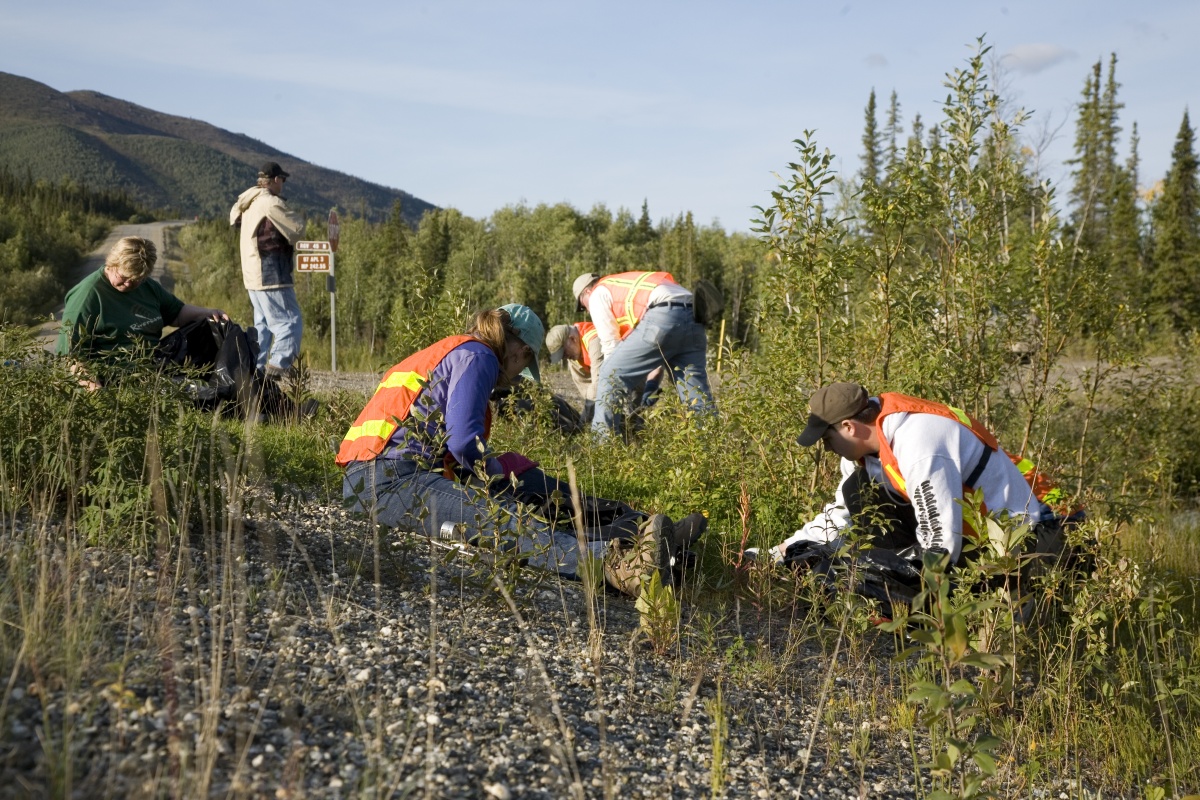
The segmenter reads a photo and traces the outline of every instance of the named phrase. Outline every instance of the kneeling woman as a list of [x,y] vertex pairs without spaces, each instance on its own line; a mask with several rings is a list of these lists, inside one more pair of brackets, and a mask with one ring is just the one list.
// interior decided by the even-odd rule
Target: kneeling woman
[[[514,550],[530,564],[573,579],[579,574],[580,550],[575,534],[556,530],[523,511],[513,499],[490,495],[476,477],[482,473],[503,482],[507,477],[509,459],[489,457],[487,446],[491,417],[488,400],[493,388],[511,383],[535,358],[543,334],[527,325],[519,332],[507,310],[480,311],[469,333],[448,337],[409,357],[386,372],[376,391],[343,440],[336,462],[345,469],[344,494],[352,510],[369,513],[381,524],[438,536],[447,523],[464,526],[467,539],[476,543],[493,538],[500,546]],[[642,578],[655,568],[665,572],[670,559],[669,544],[652,525],[634,542],[589,542],[590,556],[604,559],[606,580],[616,589],[636,596]]]

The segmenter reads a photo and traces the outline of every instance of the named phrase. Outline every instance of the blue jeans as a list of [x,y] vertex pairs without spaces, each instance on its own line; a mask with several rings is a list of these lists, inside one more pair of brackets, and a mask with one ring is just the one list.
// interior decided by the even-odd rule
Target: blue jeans
[[685,407],[699,416],[715,414],[716,408],[708,382],[706,366],[707,339],[704,327],[695,321],[691,309],[674,307],[649,308],[634,329],[601,364],[597,377],[596,413],[592,423],[593,431],[603,435],[617,427],[617,416],[634,398],[646,375],[661,364],[672,370],[676,389]]
[[258,333],[260,349],[257,365],[260,370],[269,366],[285,369],[289,369],[298,354],[302,332],[301,312],[293,286],[272,289],[248,291],[254,314],[254,325]]
[[[508,496],[491,497],[484,489],[445,478],[440,471],[429,471],[409,459],[381,459],[351,463],[346,470],[342,491],[351,511],[370,513],[375,521],[386,526],[416,531],[431,537],[439,537],[442,524],[449,522],[466,525],[466,540],[478,544],[492,543],[496,548],[519,554],[530,565],[575,580],[579,570],[579,545],[575,534],[552,529],[546,522],[535,517]],[[603,558],[607,545],[603,542],[589,542],[587,546],[593,558]],[[529,476],[535,483],[555,481],[536,470],[538,476]]]

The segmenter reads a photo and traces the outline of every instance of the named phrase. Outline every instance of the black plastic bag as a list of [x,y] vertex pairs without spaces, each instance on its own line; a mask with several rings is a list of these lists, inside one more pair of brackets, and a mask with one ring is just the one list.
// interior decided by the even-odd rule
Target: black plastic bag
[[884,617],[891,618],[893,613],[892,604],[896,601],[910,605],[921,589],[921,569],[919,565],[884,548],[873,548],[848,554],[838,555],[839,548],[833,544],[801,541],[792,544],[786,550],[783,563],[798,571],[810,571],[822,577],[825,588],[831,594],[850,588],[860,596],[876,600]]

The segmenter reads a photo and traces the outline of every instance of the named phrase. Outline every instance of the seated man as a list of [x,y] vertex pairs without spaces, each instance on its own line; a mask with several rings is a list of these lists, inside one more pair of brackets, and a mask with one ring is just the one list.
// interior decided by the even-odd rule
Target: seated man
[[[963,497],[968,490],[982,492],[982,512],[1007,516],[1046,531],[1048,540],[1064,521],[1050,506],[1063,498],[1060,490],[1051,487],[1028,460],[1013,458],[1002,450],[993,435],[965,412],[939,403],[888,392],[872,398],[858,383],[834,383],[818,389],[810,399],[810,416],[798,444],[808,447],[819,441],[842,458],[843,481],[835,499],[820,515],[770,551],[774,561],[786,560],[790,546],[833,541],[851,523],[861,530],[872,545],[910,559],[930,551],[948,553],[952,564],[962,563],[964,535],[975,536],[963,517]],[[1039,536],[1038,552],[1045,552],[1043,538]]]
[[228,321],[228,315],[222,310],[191,305],[181,301],[150,276],[155,266],[157,254],[154,243],[142,237],[126,237],[119,240],[110,251],[103,267],[85,278],[68,292],[56,352],[77,359],[73,369],[81,378],[81,384],[90,389],[98,389],[106,375],[88,373],[80,361],[102,366],[101,372],[120,371],[127,359],[152,353],[159,342],[165,325],[181,326],[207,318]]

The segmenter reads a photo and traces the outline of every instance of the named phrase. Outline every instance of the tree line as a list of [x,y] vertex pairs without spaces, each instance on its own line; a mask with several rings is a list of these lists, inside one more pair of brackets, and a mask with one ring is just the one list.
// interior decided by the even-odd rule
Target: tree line
[[31,324],[62,301],[76,267],[116,221],[136,217],[142,213],[126,195],[119,192],[95,191],[69,180],[55,184],[28,176],[22,177],[0,167],[0,303],[4,321],[16,324]]

